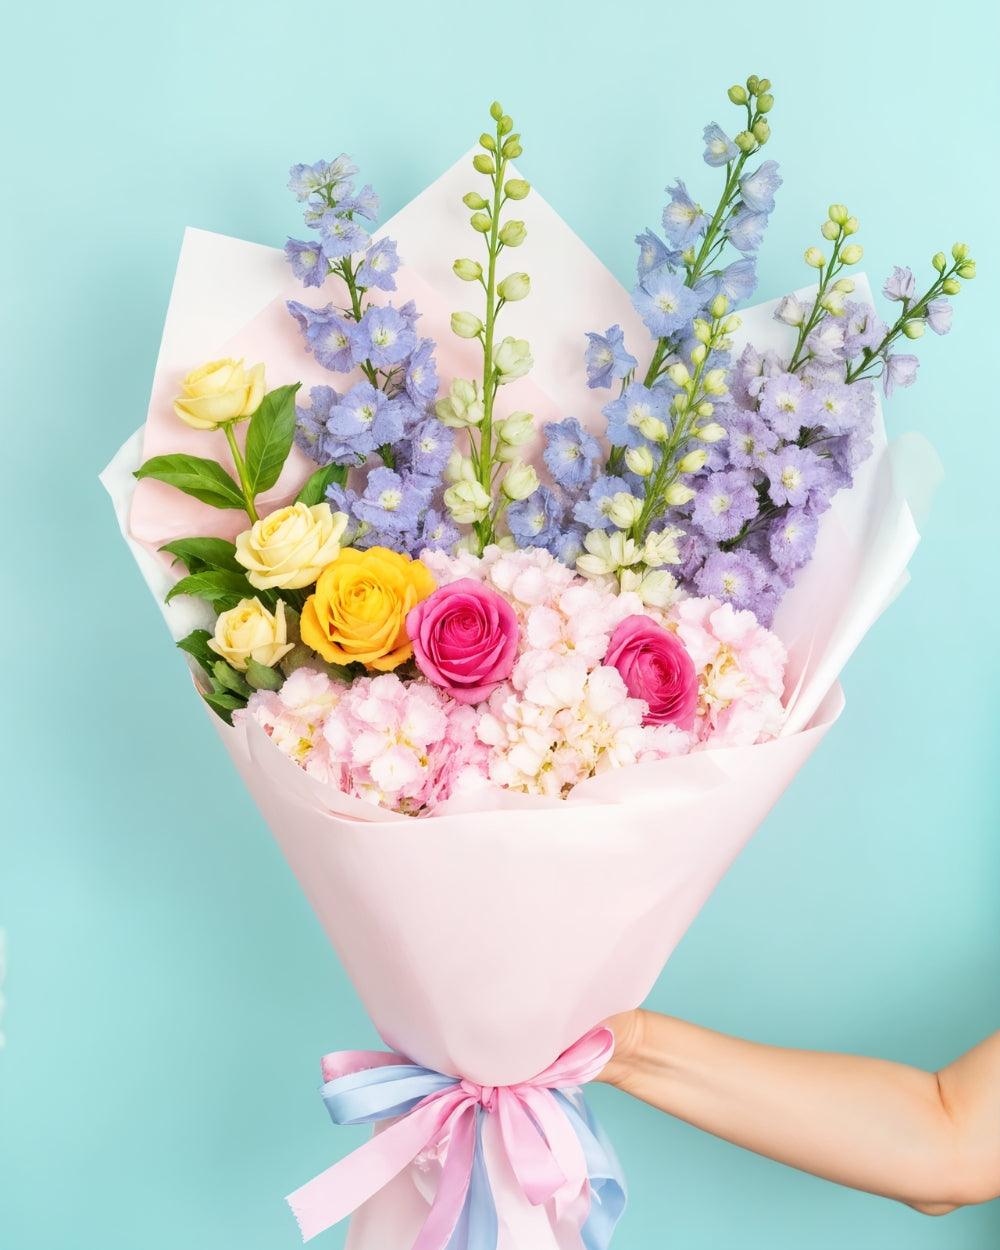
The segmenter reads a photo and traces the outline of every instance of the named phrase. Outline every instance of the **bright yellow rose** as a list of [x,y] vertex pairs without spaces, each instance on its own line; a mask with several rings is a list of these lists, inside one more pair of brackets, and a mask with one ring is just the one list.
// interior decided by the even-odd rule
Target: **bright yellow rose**
[[356,661],[379,671],[392,671],[412,656],[412,646],[404,625],[409,609],[432,593],[436,585],[428,569],[420,561],[379,546],[363,551],[345,547],[319,577],[314,594],[308,599],[301,614],[300,629],[302,641],[330,662],[343,666]]
[[296,589],[313,584],[324,568],[336,558],[340,551],[340,540],[349,521],[344,512],[331,512],[330,505],[324,502],[312,506],[297,502],[271,513],[235,538],[236,558],[248,571],[249,584],[259,589],[273,588]]
[[196,429],[210,430],[225,422],[252,414],[260,404],[264,394],[265,377],[263,364],[257,364],[248,371],[243,362],[226,358],[210,362],[189,373],[181,382],[181,393],[174,401],[175,414],[182,420]]
[[240,672],[245,671],[250,658],[261,664],[272,667],[290,651],[294,644],[287,641],[287,626],[284,613],[284,603],[279,601],[273,614],[256,598],[242,600],[236,607],[221,614],[217,619],[214,636],[207,645]]

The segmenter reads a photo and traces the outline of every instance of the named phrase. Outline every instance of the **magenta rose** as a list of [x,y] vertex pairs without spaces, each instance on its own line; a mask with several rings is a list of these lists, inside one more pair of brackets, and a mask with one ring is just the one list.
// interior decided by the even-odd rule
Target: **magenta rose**
[[619,624],[612,635],[603,663],[618,670],[631,696],[645,701],[650,708],[642,723],[654,725],[672,723],[686,730],[692,729],[698,697],[698,680],[693,661],[678,637],[649,618],[641,615],[630,615]]
[[407,614],[406,626],[418,668],[430,682],[442,688],[459,702],[471,704],[485,700],[496,687],[510,675],[516,658],[519,633],[516,615],[510,604],[492,589],[473,579],[465,578],[440,587]]

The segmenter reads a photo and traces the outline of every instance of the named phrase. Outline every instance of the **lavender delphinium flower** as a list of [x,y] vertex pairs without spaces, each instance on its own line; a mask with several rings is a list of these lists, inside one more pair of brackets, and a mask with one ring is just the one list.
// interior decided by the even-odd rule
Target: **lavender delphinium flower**
[[546,445],[543,454],[544,462],[556,483],[569,490],[578,490],[592,479],[595,466],[602,453],[598,440],[584,430],[577,418],[569,417],[561,421],[546,424],[543,429]]
[[799,508],[807,502],[811,490],[822,478],[822,465],[815,452],[792,443],[766,455],[762,467],[768,479],[768,493],[772,502],[779,506],[786,504]]
[[369,362],[377,368],[384,368],[399,364],[406,359],[416,346],[416,336],[407,319],[393,305],[379,306],[372,305],[368,308],[352,331],[351,346],[355,363]]
[[370,471],[364,490],[354,504],[353,513],[381,537],[387,535],[396,538],[416,529],[420,516],[428,507],[434,483],[428,479],[412,474],[404,476],[383,466]]
[[759,470],[766,455],[778,446],[779,437],[758,412],[737,408],[725,424],[728,437],[727,446],[728,462],[733,468]]
[[754,253],[760,246],[768,221],[768,215],[761,211],[756,211],[744,206],[733,214],[726,228],[726,235],[731,245],[743,253]]
[[437,396],[439,383],[434,356],[435,345],[432,340],[424,338],[419,340],[407,363],[407,368],[404,383],[407,394],[414,405],[425,409]]
[[320,287],[329,273],[328,260],[317,241],[309,242],[288,238],[284,250],[293,272],[307,287]]
[[737,609],[755,610],[762,592],[768,584],[769,577],[768,570],[760,558],[748,551],[743,550],[730,552],[716,550],[710,555],[692,579],[700,594],[715,597],[732,604]]
[[403,436],[402,413],[399,404],[389,399],[384,392],[367,382],[360,382],[350,389],[332,408],[326,427],[337,447],[336,459],[340,460],[351,452],[359,463],[383,446],[393,444]]
[[732,469],[707,476],[696,491],[692,511],[692,519],[705,535],[716,542],[724,542],[735,538],[747,523],[757,516],[759,508],[758,495],[750,475],[746,470]]
[[648,229],[634,238],[639,250],[637,265],[637,276],[640,280],[654,270],[664,266],[672,269],[681,263],[682,255],[681,249],[671,249],[652,230]]
[[912,385],[916,378],[920,360],[914,354],[894,353],[886,356],[883,375],[883,387],[886,398],[890,397],[896,387],[904,388]]
[[588,331],[588,345],[585,355],[589,388],[609,387],[615,382],[623,379],[637,366],[637,360],[625,348],[623,331],[617,324],[608,328],[603,335]]
[[312,352],[323,367],[336,372],[347,372],[353,367],[352,338],[354,323],[346,318],[331,304],[321,308],[314,308],[296,301],[287,301],[287,308],[303,330],[308,350]]
[[410,433],[407,441],[408,449],[407,462],[411,471],[426,477],[437,478],[442,474],[454,446],[455,433],[434,417],[427,417],[414,427]]
[[895,302],[909,301],[913,299],[916,290],[914,274],[909,267],[894,266],[891,274],[883,286],[883,293],[886,298]]
[[815,545],[819,522],[816,516],[801,508],[791,508],[772,522],[768,529],[769,552],[779,571],[787,574],[803,566],[811,558]]
[[740,194],[745,205],[752,211],[769,214],[774,210],[776,190],[782,185],[777,162],[773,160],[766,160],[755,170],[744,175],[740,180]]
[[356,274],[358,285],[366,289],[374,287],[386,291],[396,290],[395,274],[400,264],[395,241],[388,238],[383,238],[368,248]]
[[370,185],[365,184],[360,192],[348,194],[339,202],[338,207],[341,212],[349,212],[356,213],[374,222],[378,215],[380,206],[379,198]]
[[797,439],[802,428],[810,425],[816,412],[816,404],[811,390],[794,374],[785,373],[766,379],[760,393],[760,412],[771,428],[782,438],[792,440]]
[[939,298],[929,302],[927,306],[927,323],[933,332],[939,335],[947,334],[951,330],[954,308],[950,301],[945,298]]
[[449,550],[459,541],[459,530],[447,515],[432,507],[425,514],[417,541],[415,554],[426,548],[437,550]]

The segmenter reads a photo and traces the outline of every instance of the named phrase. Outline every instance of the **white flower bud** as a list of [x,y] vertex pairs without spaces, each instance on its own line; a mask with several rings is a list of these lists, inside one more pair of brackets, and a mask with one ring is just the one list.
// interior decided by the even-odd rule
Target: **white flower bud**
[[906,322],[903,327],[903,333],[909,339],[913,340],[918,339],[923,336],[925,328],[925,324],[923,320],[919,319],[915,319]]
[[448,481],[455,483],[463,481],[476,481],[475,469],[472,460],[458,449],[454,449],[450,455],[445,470],[445,475]]
[[521,272],[510,274],[500,282],[497,288],[499,294],[506,302],[514,302],[524,299],[530,291],[530,279],[528,274]]
[[821,227],[821,233],[826,240],[834,241],[840,236],[840,226],[831,221],[825,221]]
[[626,449],[624,460],[629,470],[641,477],[649,477],[655,468],[653,454],[647,446]]
[[845,298],[844,294],[834,288],[829,288],[823,295],[820,300],[820,306],[832,315],[838,317],[843,315],[845,311]]
[[690,374],[686,366],[682,362],[678,362],[668,367],[667,371],[667,375],[676,386],[683,387],[687,385],[690,381]]
[[508,221],[499,231],[499,241],[506,246],[513,247],[519,246],[524,242],[527,233],[524,221]]
[[506,384],[514,381],[528,373],[534,363],[527,340],[514,338],[509,336],[503,339],[495,353],[493,362],[497,375],[497,381],[501,384]]
[[706,464],[708,453],[703,449],[697,449],[686,454],[678,463],[677,467],[679,472],[683,474],[689,474],[698,472]]
[[512,501],[524,500],[538,488],[539,482],[535,469],[529,464],[517,460],[509,467],[503,480],[501,488],[505,496]]
[[726,437],[726,431],[724,427],[717,422],[710,422],[694,432],[694,436],[700,440],[709,444],[717,443]]
[[729,303],[728,299],[725,294],[720,293],[714,297],[709,306],[709,312],[714,319],[718,320],[724,317],[728,311]]
[[498,438],[511,446],[520,446],[527,442],[534,436],[534,419],[531,413],[519,410],[512,413],[495,427]]
[[697,343],[690,353],[690,359],[692,363],[696,367],[705,361],[707,354],[707,346],[703,343]]
[[807,248],[804,254],[804,259],[807,265],[818,269],[823,267],[826,263],[826,259],[820,249],[814,246]]
[[841,249],[840,256],[843,263],[850,265],[856,264],[862,259],[863,253],[863,248],[861,244],[852,243],[845,246]]
[[707,371],[703,380],[703,388],[707,394],[719,396],[727,393],[728,388],[726,382],[726,373],[724,369],[718,368]]
[[651,569],[665,565],[681,563],[681,555],[678,545],[678,539],[683,537],[683,531],[677,527],[669,526],[663,530],[647,535],[643,548],[642,559]]
[[479,481],[467,481],[463,480],[447,488],[443,497],[444,503],[455,521],[460,524],[473,524],[483,519],[488,513],[491,503],[490,497]]
[[859,222],[857,218],[851,215],[843,225],[843,230],[845,235],[851,235],[857,232],[859,228]]
[[480,395],[478,382],[461,379],[456,379],[452,382],[448,396],[436,401],[435,412],[442,423],[451,428],[466,428],[480,424],[484,415],[484,408]]
[[774,314],[775,318],[786,325],[796,327],[802,325],[806,317],[806,309],[794,295],[786,295],[780,302]]
[[622,530],[628,530],[638,521],[642,512],[643,502],[628,492],[617,492],[612,498],[607,514],[613,525]]
[[457,336],[467,339],[475,338],[483,332],[483,324],[479,317],[469,312],[454,312],[451,316],[451,329]]
[[845,294],[850,294],[854,292],[856,284],[854,280],[849,278],[840,278],[833,283],[833,288]]
[[838,225],[842,225],[849,219],[849,213],[847,207],[842,204],[837,203],[829,205],[828,216],[830,221]]
[[665,443],[669,435],[669,430],[665,423],[659,418],[648,414],[640,420],[638,426],[640,433],[646,438],[655,443]]
[[664,495],[665,502],[670,506],[677,507],[682,506],[689,502],[694,497],[695,491],[689,487],[680,482],[675,482],[667,488]]
[[459,278],[465,281],[475,281],[481,279],[483,273],[481,264],[474,260],[467,258],[462,258],[456,260],[453,264],[453,271]]
[[710,342],[712,333],[710,324],[701,318],[696,318],[693,324],[693,333],[696,340],[701,343],[707,344]]
[[577,558],[577,568],[583,575],[593,577],[603,576],[631,566],[639,562],[641,553],[635,542],[620,531],[591,530],[584,539],[585,554]]
[[628,576],[633,580],[633,584],[626,586],[625,574],[622,578],[622,590],[633,590],[646,606],[665,609],[673,603],[678,596],[678,584],[673,575],[664,569],[650,569],[637,578],[634,570],[628,570]]

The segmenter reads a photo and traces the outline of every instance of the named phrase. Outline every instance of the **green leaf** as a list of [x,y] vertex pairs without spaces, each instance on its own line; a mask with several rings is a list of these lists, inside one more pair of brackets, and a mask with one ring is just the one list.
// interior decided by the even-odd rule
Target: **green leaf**
[[165,482],[211,506],[226,509],[235,508],[243,510],[245,503],[240,487],[220,464],[214,461],[185,454],[171,454],[154,457],[144,463],[134,474],[137,479],[152,478]]
[[323,502],[326,496],[327,487],[334,483],[341,485],[346,483],[349,471],[349,467],[345,465],[332,464],[319,469],[309,477],[296,497],[296,502],[302,502],[310,506]]
[[308,668],[328,675],[331,679],[346,683],[352,682],[355,675],[347,668],[328,663],[302,643],[299,643],[279,661],[279,666],[286,677],[300,668]]
[[201,572],[206,567],[231,571],[245,575],[245,571],[235,557],[236,546],[226,540],[214,537],[194,537],[178,539],[161,547],[160,551],[172,554],[185,565],[189,573]]
[[192,656],[207,674],[211,675],[213,667],[219,656],[207,645],[212,636],[207,630],[197,629],[177,642],[176,646]]
[[253,496],[269,489],[277,481],[292,446],[296,422],[295,395],[301,384],[297,384],[281,387],[267,394],[251,418],[246,436],[245,453],[247,483]]
[[204,599],[221,611],[234,607],[243,599],[252,597],[254,593],[243,572],[235,573],[231,571],[218,569],[207,569],[181,578],[170,590],[166,596],[167,603],[178,595],[189,595]]
[[227,724],[232,725],[232,711],[245,707],[245,701],[229,693],[223,693],[200,691],[202,697],[217,713]]
[[246,677],[247,684],[254,689],[278,690],[283,683],[282,674],[274,668],[259,663],[250,657],[247,664]]
[[213,666],[212,673],[216,683],[215,692],[219,694],[226,692],[239,696],[245,701],[252,692],[252,688],[238,671],[231,667],[225,660],[218,658]]

